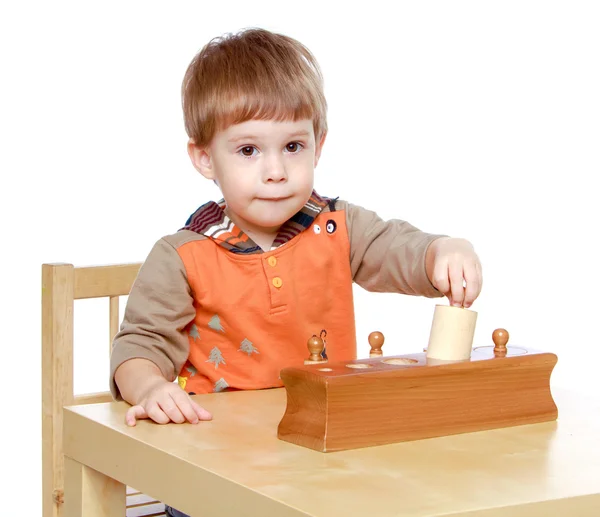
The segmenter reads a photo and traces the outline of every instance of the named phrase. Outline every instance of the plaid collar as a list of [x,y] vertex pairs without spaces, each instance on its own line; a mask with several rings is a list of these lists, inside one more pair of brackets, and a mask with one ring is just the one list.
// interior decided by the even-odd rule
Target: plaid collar
[[[226,204],[223,199],[218,202],[210,201],[201,206],[190,216],[181,230],[189,230],[207,236],[223,247],[234,253],[250,254],[263,253],[262,249],[246,234],[231,221],[224,211]],[[282,225],[274,241],[271,249],[275,249],[289,241],[306,229],[310,227],[317,215],[329,204],[336,201],[332,199],[326,198],[320,196],[313,190],[312,195],[302,209]]]

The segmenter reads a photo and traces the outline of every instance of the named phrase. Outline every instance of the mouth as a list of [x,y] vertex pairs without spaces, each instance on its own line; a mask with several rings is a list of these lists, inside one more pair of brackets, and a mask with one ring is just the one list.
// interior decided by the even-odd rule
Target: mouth
[[291,196],[283,196],[279,197],[260,197],[256,199],[259,199],[257,200],[274,202],[283,201],[291,198]]

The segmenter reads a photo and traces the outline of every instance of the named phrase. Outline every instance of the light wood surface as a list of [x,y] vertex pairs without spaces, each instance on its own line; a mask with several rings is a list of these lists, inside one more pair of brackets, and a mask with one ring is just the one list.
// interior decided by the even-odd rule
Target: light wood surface
[[44,517],[57,517],[63,500],[64,472],[62,449],[62,426],[63,406],[74,403],[73,384],[73,322],[74,284],[73,265],[44,265],[42,269],[42,489],[43,493],[42,508]]
[[108,337],[109,349],[109,357],[112,352],[112,348],[113,340],[119,330],[120,326],[119,301],[119,296],[109,296],[109,333]]
[[70,458],[65,458],[65,493],[69,494],[65,501],[65,517],[110,517],[124,514],[126,502],[126,486]]
[[75,299],[95,298],[121,296],[128,295],[140,269],[142,263],[133,263],[129,264],[122,264],[81,267],[75,268],[74,291],[74,295]]
[[346,517],[372,515],[379,517],[395,516],[416,517],[464,516],[471,517],[539,517],[558,516],[597,517],[600,506],[600,399],[588,399],[556,390],[552,392],[559,408],[558,421],[324,454],[276,439],[276,430],[285,408],[285,389],[259,390],[194,396],[197,402],[212,412],[214,420],[196,425],[160,425],[142,420],[132,429],[123,423],[128,405],[123,402],[71,407],[64,410],[65,454],[74,460],[196,517],[214,516],[234,516],[289,517],[293,516]]

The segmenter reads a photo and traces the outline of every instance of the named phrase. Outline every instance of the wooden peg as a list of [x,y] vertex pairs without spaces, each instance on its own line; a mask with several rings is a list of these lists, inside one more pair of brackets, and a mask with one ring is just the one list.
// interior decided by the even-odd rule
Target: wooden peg
[[319,337],[314,335],[307,341],[307,347],[310,353],[309,358],[304,361],[304,364],[315,364],[326,363],[327,361],[322,358],[321,354],[324,349],[324,341]]
[[507,353],[507,344],[509,339],[509,335],[508,331],[502,328],[498,328],[492,332],[492,339],[495,345],[493,350],[495,357],[505,357]]
[[378,357],[383,355],[382,348],[385,339],[383,333],[376,331],[369,334],[368,341],[370,345],[371,349],[368,357]]

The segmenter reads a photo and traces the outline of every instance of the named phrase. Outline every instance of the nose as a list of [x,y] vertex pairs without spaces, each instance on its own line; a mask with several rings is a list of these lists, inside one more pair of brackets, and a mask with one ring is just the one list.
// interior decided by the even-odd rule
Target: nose
[[288,178],[283,156],[270,155],[264,160],[263,181],[269,183],[274,183],[285,182]]

